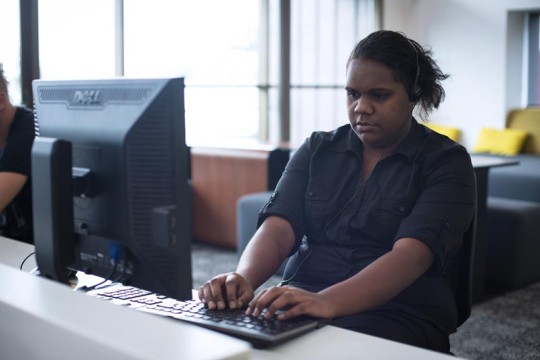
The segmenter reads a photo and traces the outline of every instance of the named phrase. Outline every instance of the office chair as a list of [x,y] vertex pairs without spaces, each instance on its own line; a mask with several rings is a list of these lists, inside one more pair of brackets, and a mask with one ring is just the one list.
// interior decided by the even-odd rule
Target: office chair
[[477,220],[476,211],[477,213],[476,206],[475,207],[473,218],[469,227],[464,236],[460,255],[459,256],[457,279],[457,283],[455,291],[455,299],[457,307],[457,327],[461,326],[469,317],[471,313],[472,303],[473,268],[474,262],[474,252],[476,237]]
[[[240,257],[251,238],[255,233],[258,216],[260,210],[268,201],[273,192],[271,191],[264,192],[260,192],[247,194],[240,197],[237,201],[236,211],[237,217],[237,256]],[[275,275],[282,275],[284,271],[287,260],[287,258],[277,271]]]

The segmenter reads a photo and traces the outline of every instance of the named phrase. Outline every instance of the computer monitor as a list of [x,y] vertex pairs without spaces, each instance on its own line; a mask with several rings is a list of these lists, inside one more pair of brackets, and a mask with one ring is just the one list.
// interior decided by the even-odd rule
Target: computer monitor
[[189,181],[189,150],[185,141],[184,102],[184,82],[182,78],[164,79],[137,79],[120,78],[103,80],[34,80],[33,87],[37,135],[32,151],[32,182],[36,259],[41,275],[65,283],[70,281],[70,272],[80,271],[128,284],[182,300],[191,298],[192,281],[191,266],[191,211]]

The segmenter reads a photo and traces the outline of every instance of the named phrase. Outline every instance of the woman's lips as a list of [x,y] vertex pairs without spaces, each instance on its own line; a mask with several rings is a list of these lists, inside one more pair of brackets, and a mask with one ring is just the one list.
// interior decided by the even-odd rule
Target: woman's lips
[[370,131],[376,127],[374,124],[367,122],[357,122],[355,125],[355,129],[360,132],[366,132]]

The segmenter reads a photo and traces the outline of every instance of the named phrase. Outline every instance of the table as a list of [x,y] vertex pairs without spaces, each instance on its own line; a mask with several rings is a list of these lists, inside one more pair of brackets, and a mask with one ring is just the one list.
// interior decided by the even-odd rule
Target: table
[[8,265],[0,264],[0,329],[0,359],[41,359],[45,360],[80,359],[194,359],[202,360],[213,359],[225,359],[246,360],[251,358],[251,348],[248,343],[212,331],[119,306],[112,306],[106,302],[86,295],[82,292],[72,290],[68,286],[41,277],[28,274]]
[[[400,359],[435,360],[456,359],[455,357],[383,339],[331,326],[327,326],[278,346],[263,350],[251,349],[245,342],[198,327],[117,306],[72,290],[67,286],[36,276],[29,275],[27,271],[35,266],[32,257],[25,261],[22,272],[18,270],[23,260],[33,252],[33,246],[5,238],[0,237],[0,310],[2,320],[0,324],[0,358],[81,359],[111,358],[120,359],[174,359],[253,359],[257,360],[338,359],[362,358],[383,360]],[[21,302],[21,293],[26,295]]]
[[486,219],[487,217],[487,210],[488,178],[489,170],[494,167],[517,165],[520,161],[503,157],[499,157],[475,155],[471,155],[472,162],[476,177],[477,189],[477,226],[474,253],[473,275],[472,294],[472,302],[476,303],[482,300],[484,296],[485,284],[485,274],[487,243],[486,235],[487,227]]

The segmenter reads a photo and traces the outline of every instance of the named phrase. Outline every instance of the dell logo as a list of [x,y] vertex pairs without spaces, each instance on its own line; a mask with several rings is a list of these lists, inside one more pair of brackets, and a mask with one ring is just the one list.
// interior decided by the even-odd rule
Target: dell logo
[[93,105],[100,105],[101,103],[100,97],[101,93],[99,90],[76,90],[73,95],[72,101],[72,105],[80,105],[84,106]]

